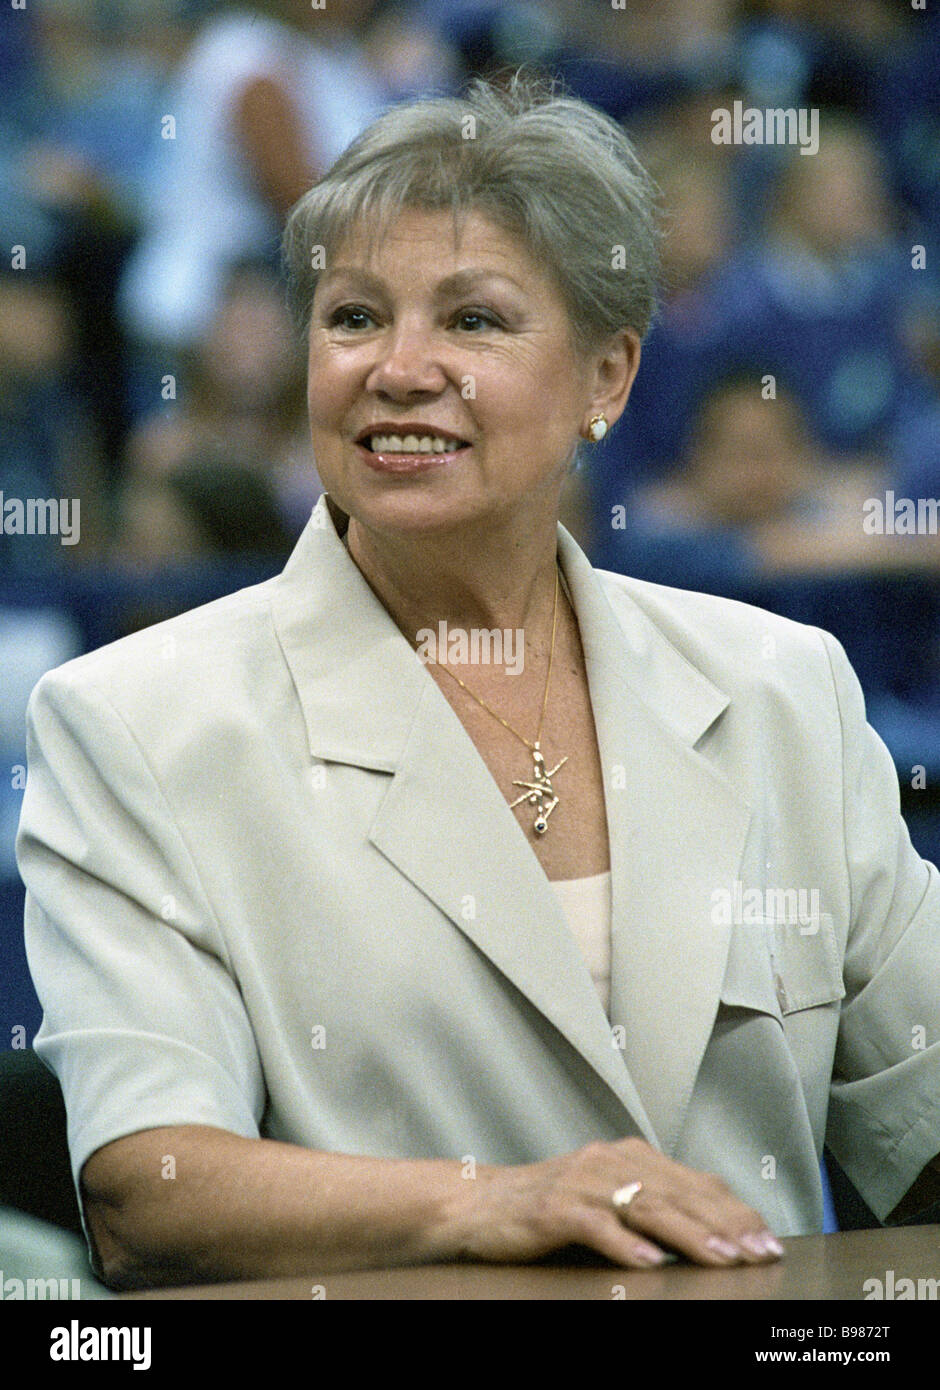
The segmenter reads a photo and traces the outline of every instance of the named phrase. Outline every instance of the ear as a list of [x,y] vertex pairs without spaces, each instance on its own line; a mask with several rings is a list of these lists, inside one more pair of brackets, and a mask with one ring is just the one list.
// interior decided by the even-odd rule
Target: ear
[[625,409],[640,363],[641,355],[641,339],[634,329],[624,328],[614,335],[595,358],[588,379],[591,392],[585,423],[595,414],[605,414],[609,426],[613,426]]

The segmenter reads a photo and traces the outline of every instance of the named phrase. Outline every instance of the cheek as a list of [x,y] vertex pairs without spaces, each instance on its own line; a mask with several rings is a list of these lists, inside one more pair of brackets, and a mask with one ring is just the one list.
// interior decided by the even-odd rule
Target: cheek
[[572,410],[576,410],[583,386],[583,374],[578,364],[567,351],[559,348],[553,352],[545,354],[536,366],[533,383],[533,395],[545,406],[547,413],[557,418],[565,416]]
[[491,410],[507,428],[524,431],[531,436],[537,435],[552,436],[570,431],[571,421],[577,413],[575,369],[569,357],[562,353],[533,352],[515,355],[508,361],[497,358],[475,371],[471,363],[466,370],[477,378],[477,407],[481,414]]
[[340,354],[319,329],[312,329],[308,344],[307,359],[308,381],[313,382],[322,379],[341,375],[339,367],[346,354]]
[[324,412],[329,398],[325,398],[322,390],[309,387],[307,396],[308,416],[310,428],[314,431],[321,430],[327,427],[328,420]]
[[308,364],[307,404],[311,424],[327,425],[341,418],[351,392],[349,371],[341,369],[336,361],[327,354],[311,352]]

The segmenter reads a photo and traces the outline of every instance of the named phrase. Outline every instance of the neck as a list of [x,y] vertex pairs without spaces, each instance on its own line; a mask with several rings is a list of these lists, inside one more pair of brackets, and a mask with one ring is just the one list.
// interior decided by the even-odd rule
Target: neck
[[[351,557],[396,623],[412,642],[417,632],[445,622],[450,628],[513,631],[524,630],[527,648],[549,648],[555,601],[557,532],[554,517],[539,533],[501,534],[490,525],[484,535],[401,536],[377,533],[351,517],[345,539]],[[558,600],[558,621],[561,626],[565,601],[563,587]]]

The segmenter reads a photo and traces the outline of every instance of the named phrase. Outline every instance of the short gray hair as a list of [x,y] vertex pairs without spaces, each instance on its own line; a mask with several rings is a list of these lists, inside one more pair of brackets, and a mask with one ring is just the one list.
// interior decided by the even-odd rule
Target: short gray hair
[[319,272],[354,225],[376,238],[403,209],[452,210],[457,228],[470,211],[483,214],[504,231],[521,239],[535,260],[551,270],[568,308],[574,346],[586,356],[626,326],[645,336],[655,309],[660,234],[657,189],[639,161],[629,138],[614,120],[577,98],[559,94],[556,82],[517,71],[505,88],[474,78],[463,97],[431,97],[391,106],[347,147],[323,178],[299,200],[288,217],[283,246],[292,308],[301,333],[307,330]]

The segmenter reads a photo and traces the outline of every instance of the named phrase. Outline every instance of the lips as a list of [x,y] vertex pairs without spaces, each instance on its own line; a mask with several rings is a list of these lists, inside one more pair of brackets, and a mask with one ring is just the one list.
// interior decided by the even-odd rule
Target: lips
[[360,444],[358,448],[362,460],[369,469],[376,473],[387,475],[416,475],[444,469],[462,459],[469,449],[453,447],[449,452],[437,453],[429,452],[407,453],[394,452],[384,453],[375,452]]

